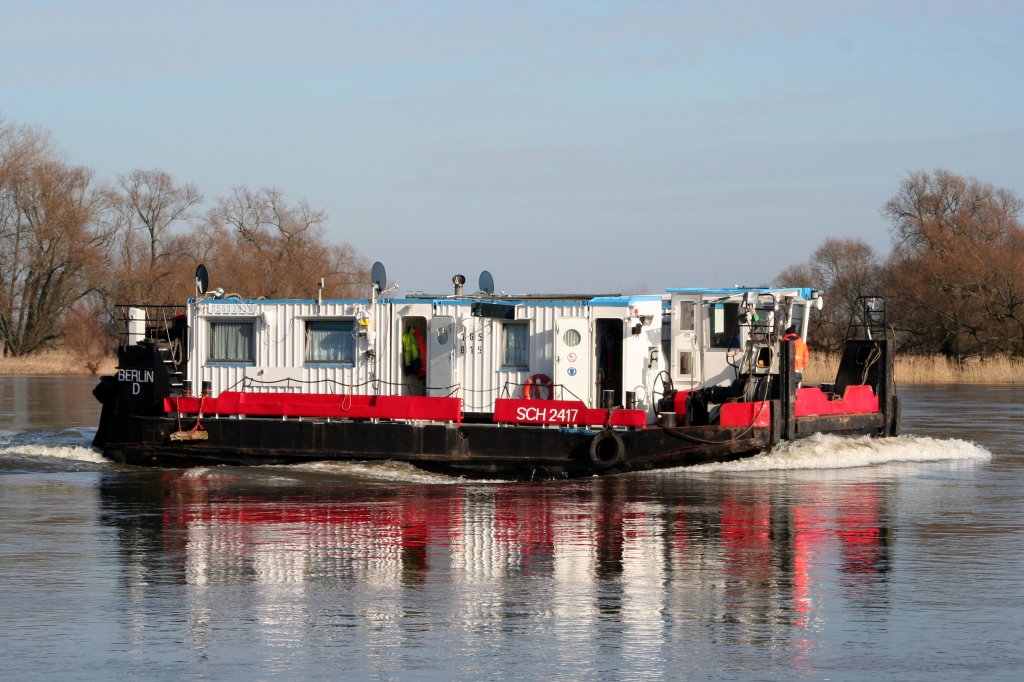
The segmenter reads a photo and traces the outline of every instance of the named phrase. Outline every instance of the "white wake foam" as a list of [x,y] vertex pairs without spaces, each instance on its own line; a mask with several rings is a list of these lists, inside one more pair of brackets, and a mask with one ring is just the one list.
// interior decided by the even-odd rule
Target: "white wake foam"
[[0,448],[0,457],[29,457],[42,460],[48,459],[87,462],[99,464],[111,462],[104,458],[101,453],[89,447],[76,445],[42,445],[29,443]]
[[689,467],[685,471],[700,472],[733,471],[742,472],[823,469],[841,469],[907,462],[975,461],[992,459],[991,453],[975,443],[956,439],[939,439],[921,436],[903,436],[895,438],[846,437],[824,434],[817,434],[805,439],[781,443],[769,452],[753,457],[730,462],[708,464]]

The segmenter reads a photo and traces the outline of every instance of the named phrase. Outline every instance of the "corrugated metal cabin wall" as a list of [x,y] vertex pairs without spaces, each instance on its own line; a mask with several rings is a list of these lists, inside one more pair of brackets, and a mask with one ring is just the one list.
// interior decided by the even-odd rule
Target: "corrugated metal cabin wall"
[[433,312],[434,316],[450,316],[454,318],[457,343],[455,358],[455,370],[465,411],[493,411],[495,399],[505,397],[518,398],[522,396],[522,387],[531,375],[539,373],[554,377],[554,335],[557,319],[564,317],[588,317],[590,307],[577,304],[522,304],[517,310],[517,318],[508,322],[526,322],[530,325],[528,367],[512,369],[503,367],[504,352],[502,328],[505,321],[471,315],[471,301],[440,301],[435,303]]
[[[375,392],[370,380],[374,378],[375,364],[369,360],[366,351],[371,345],[370,333],[377,334],[381,316],[369,301],[325,301],[321,303],[304,301],[280,303],[279,317],[281,321],[269,331],[276,336],[267,339],[267,344],[278,345],[276,349],[268,348],[266,359],[270,367],[289,369],[300,376],[305,383],[304,392],[369,394]],[[369,314],[370,322],[367,336],[357,337],[355,341],[355,360],[352,366],[318,366],[305,364],[306,344],[306,321],[311,320],[355,320],[360,313]]]
[[[194,341],[192,352],[191,375],[195,390],[199,390],[203,381],[211,382],[213,396],[227,390],[288,390],[296,392],[339,392],[373,393],[375,388],[371,381],[375,377],[376,363],[387,366],[387,360],[369,361],[365,352],[369,346],[369,338],[357,338],[355,363],[351,366],[310,366],[305,364],[305,323],[311,319],[337,319],[352,320],[362,310],[371,315],[371,326],[377,325],[376,336],[385,338],[391,329],[385,304],[378,304],[372,311],[370,301],[325,301],[319,304],[314,301],[244,301],[256,306],[256,315],[244,318],[255,321],[254,346],[254,361],[253,365],[209,363],[209,322],[224,318],[215,314],[205,314],[199,309],[190,309],[190,327]],[[389,369],[380,378],[387,380]]]
[[372,374],[378,383],[374,390],[368,391],[388,395],[400,395],[403,378],[401,371],[401,322],[396,313],[397,306],[392,300],[377,300],[371,312],[371,326],[373,330],[375,358],[372,364]]
[[500,373],[501,363],[501,356],[497,350],[501,344],[501,322],[492,318],[474,317],[470,316],[459,320],[457,325],[456,372],[461,389],[459,396],[463,400],[465,412],[493,412],[495,399],[509,394],[503,393],[502,384],[504,380],[517,381],[513,375],[509,380],[509,372]]
[[[231,364],[209,364],[208,360],[210,353],[210,320],[228,319],[223,316],[204,311],[204,301],[195,301],[189,308],[190,350],[190,368],[189,373],[194,393],[198,395],[202,389],[204,382],[210,382],[211,395],[215,396],[226,390],[237,390],[241,388],[245,375],[246,366]],[[251,316],[239,319],[255,319]]]

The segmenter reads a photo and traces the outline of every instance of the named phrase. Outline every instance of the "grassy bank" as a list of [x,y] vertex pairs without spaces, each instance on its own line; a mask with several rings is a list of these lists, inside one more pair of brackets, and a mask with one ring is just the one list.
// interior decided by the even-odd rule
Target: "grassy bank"
[[[1024,358],[991,358],[984,360],[973,360],[958,366],[939,356],[905,356],[897,359],[895,371],[896,384],[959,383],[1024,383]],[[22,358],[0,357],[0,375],[91,375],[80,355],[66,351],[50,351],[44,353]],[[839,362],[839,355],[814,353],[805,378],[806,383],[829,383],[834,381]],[[112,374],[116,368],[116,358],[110,357],[102,362],[95,373],[99,375]]]
[[[94,373],[89,370],[84,359],[78,354],[63,350],[55,350],[24,357],[0,357],[0,375],[89,375]],[[112,356],[101,362],[95,374],[99,375],[112,374],[116,368],[116,358]]]

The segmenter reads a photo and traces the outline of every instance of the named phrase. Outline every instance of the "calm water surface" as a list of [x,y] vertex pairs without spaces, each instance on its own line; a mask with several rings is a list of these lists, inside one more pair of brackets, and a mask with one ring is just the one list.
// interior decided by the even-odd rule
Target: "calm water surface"
[[815,438],[733,465],[542,484],[481,483],[430,475],[396,465],[346,465],[178,470],[141,469],[108,464],[88,447],[98,413],[90,379],[0,378],[0,663],[4,679],[428,679],[1017,680],[1024,664],[1024,387],[904,387],[904,437],[885,441]]

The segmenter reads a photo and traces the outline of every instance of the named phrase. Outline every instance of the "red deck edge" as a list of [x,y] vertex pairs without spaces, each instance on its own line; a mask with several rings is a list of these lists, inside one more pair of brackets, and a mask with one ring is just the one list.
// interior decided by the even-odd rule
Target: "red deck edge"
[[[163,399],[166,413],[197,414],[201,408],[206,415],[230,415],[372,419],[395,419],[462,422],[461,399],[445,397],[341,395],[330,394],[253,393],[226,391],[215,398],[171,397]],[[605,425],[627,427],[646,427],[646,413],[642,410],[615,409],[611,411],[586,407],[582,401],[499,399],[495,401],[494,422],[499,423],[581,425]],[[870,386],[848,386],[841,400],[832,400],[817,387],[798,388],[795,408],[795,417],[869,413],[880,411],[878,398]],[[770,417],[766,403],[724,403],[720,413],[720,425],[725,426],[768,426]]]
[[719,416],[719,424],[723,427],[769,427],[771,423],[771,416],[770,401],[758,401],[756,402],[747,402],[725,403],[721,405]]
[[184,397],[169,397],[164,399],[165,413],[197,414],[201,408],[205,415],[227,415],[340,418],[349,419],[394,419],[462,422],[461,400],[457,398],[440,397],[272,393],[250,393],[226,391],[214,398]]
[[795,417],[870,413],[879,411],[879,401],[871,386],[847,386],[841,399],[831,400],[820,388],[814,387],[798,388],[794,412]]
[[646,411],[634,409],[618,409],[612,410],[609,417],[609,410],[589,408],[581,401],[536,400],[517,399],[496,399],[493,419],[497,423],[579,425],[599,425],[629,427],[646,427]]

